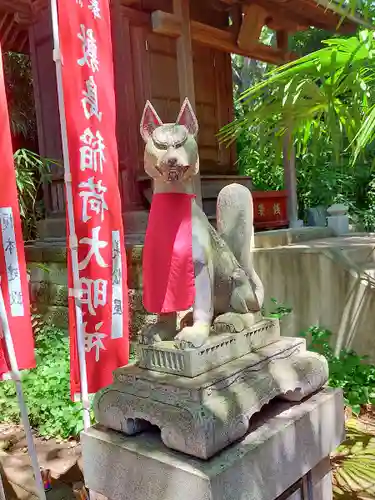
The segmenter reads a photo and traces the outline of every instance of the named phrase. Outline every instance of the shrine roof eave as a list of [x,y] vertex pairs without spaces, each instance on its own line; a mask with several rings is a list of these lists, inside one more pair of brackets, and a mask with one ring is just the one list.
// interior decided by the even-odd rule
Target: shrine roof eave
[[[299,29],[306,29],[310,26],[327,30],[348,33],[354,32],[360,26],[373,29],[372,25],[359,16],[348,13],[337,0],[214,0],[229,7],[235,4],[244,3],[256,3],[262,5],[276,21],[281,20],[293,21],[293,25],[299,26]],[[28,28],[42,10],[48,6],[48,0],[0,0],[0,37],[3,51],[28,52]],[[136,9],[139,0],[131,0]],[[129,5],[129,0],[120,0],[125,5]]]
[[335,0],[217,0],[229,6],[240,4],[257,4],[267,11],[271,19],[271,25],[281,25],[285,22],[286,30],[290,32],[304,30],[311,26],[333,32],[337,31],[341,33],[354,33],[360,26],[370,29],[375,29],[373,25],[357,14],[348,11],[342,4]]

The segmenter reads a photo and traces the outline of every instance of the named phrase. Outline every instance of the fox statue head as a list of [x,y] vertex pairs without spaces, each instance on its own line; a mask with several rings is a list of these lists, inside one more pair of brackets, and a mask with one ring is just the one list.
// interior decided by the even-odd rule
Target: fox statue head
[[140,125],[140,132],[145,144],[144,165],[145,171],[151,178],[168,183],[184,183],[199,172],[199,166],[198,149],[196,139],[198,131],[198,123],[194,112],[188,99],[185,99],[175,123],[171,123],[163,124],[151,103],[148,100],[145,106]]

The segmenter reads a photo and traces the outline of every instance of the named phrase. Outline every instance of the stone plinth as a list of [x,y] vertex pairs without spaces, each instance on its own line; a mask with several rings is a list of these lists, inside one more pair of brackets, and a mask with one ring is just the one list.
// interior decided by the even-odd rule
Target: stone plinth
[[275,397],[282,397],[292,401],[300,400],[322,387],[328,378],[328,368],[326,359],[314,353],[306,351],[305,340],[282,338],[277,342],[192,378],[143,369],[137,366],[129,366],[115,370],[114,383],[97,394],[94,403],[95,416],[98,422],[108,428],[121,431],[128,435],[140,433],[152,424],[160,428],[162,442],[170,448],[203,459],[207,459],[242,437],[248,432],[250,418]]
[[301,488],[311,486],[314,500],[332,500],[332,489],[328,456],[342,441],[344,434],[344,413],[342,392],[336,389],[324,389],[298,404],[282,402],[273,403],[253,421],[248,435],[237,443],[232,445],[213,458],[206,462],[175,452],[165,447],[157,434],[145,433],[139,436],[129,437],[97,426],[82,434],[83,465],[86,486],[112,500],[273,500],[290,491],[283,498],[293,500],[304,497],[298,495],[299,481]]
[[280,339],[280,328],[278,319],[266,319],[256,323],[253,327],[239,332],[211,335],[206,343],[201,348],[188,348],[183,350],[176,348],[174,341],[163,341],[150,345],[139,345],[139,366],[146,369],[181,375],[187,377],[195,377],[232,360],[241,357],[253,350],[272,344]]

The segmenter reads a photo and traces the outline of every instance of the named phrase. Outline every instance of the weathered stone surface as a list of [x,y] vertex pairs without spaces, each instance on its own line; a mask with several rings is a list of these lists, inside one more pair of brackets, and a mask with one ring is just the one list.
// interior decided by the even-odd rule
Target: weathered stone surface
[[66,329],[68,326],[68,308],[61,306],[49,306],[46,308],[39,308],[43,315],[43,319],[46,324],[59,328]]
[[328,368],[326,360],[321,356],[305,351],[305,342],[301,339],[282,339],[275,343],[193,378],[182,377],[143,369],[137,366],[130,366],[118,369],[114,374],[114,383],[97,394],[94,403],[94,409],[97,421],[107,427],[131,435],[144,430],[147,422],[159,427],[161,431],[161,438],[165,445],[171,448],[202,459],[207,459],[247,433],[250,418],[275,397],[286,397],[292,400],[299,400],[319,389],[328,379]]
[[66,263],[52,262],[42,265],[29,264],[30,280],[32,282],[48,282],[59,285],[67,285],[67,270]]
[[27,263],[37,263],[44,262],[43,259],[43,251],[42,247],[36,244],[25,244],[24,248],[25,250],[25,256]]
[[261,320],[249,329],[212,335],[201,348],[190,348],[182,350],[175,346],[175,341],[164,341],[151,345],[139,345],[139,363],[140,367],[167,373],[174,373],[188,377],[195,377],[232,360],[243,356],[253,350],[263,347],[279,340],[280,336],[280,330],[278,320]]
[[67,248],[65,239],[52,242],[40,242],[40,241],[30,244],[25,245],[25,253],[27,262],[49,263],[54,262],[66,262],[67,258]]
[[255,417],[251,424],[250,431],[245,438],[224,450],[220,454],[206,462],[174,452],[164,446],[156,434],[145,433],[131,438],[96,425],[82,435],[83,468],[87,487],[113,500],[275,500],[301,478],[311,471],[314,500],[330,500],[332,495],[328,454],[340,444],[344,435],[344,413],[342,392],[336,389],[324,389],[295,406],[285,402],[275,402]]
[[46,245],[43,249],[43,257],[45,262],[56,262],[65,263],[66,266],[67,260],[67,249],[66,242],[65,244],[59,245]]
[[31,282],[30,284],[31,300],[34,305],[52,305],[68,307],[68,287],[64,285],[56,285],[56,284],[44,281],[45,282]]

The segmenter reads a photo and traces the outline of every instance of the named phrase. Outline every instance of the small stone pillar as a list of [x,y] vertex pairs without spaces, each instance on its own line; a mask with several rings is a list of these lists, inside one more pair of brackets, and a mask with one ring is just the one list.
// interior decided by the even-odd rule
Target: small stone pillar
[[336,235],[341,235],[349,233],[349,218],[347,213],[349,208],[343,204],[334,204],[327,209],[328,215],[327,222],[328,227],[332,228]]

